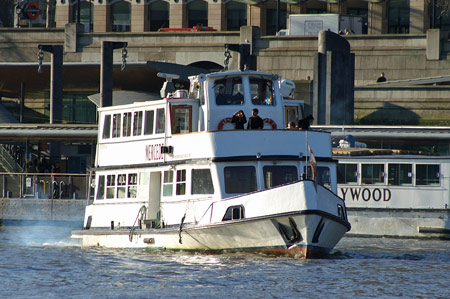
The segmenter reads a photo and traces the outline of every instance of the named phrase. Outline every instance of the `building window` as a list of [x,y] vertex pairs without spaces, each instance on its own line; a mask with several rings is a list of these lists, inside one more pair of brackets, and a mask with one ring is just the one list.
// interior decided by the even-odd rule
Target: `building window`
[[298,180],[297,167],[293,166],[264,166],[263,169],[265,188],[269,188],[293,182]]
[[111,5],[111,11],[112,31],[115,32],[129,32],[131,28],[131,5],[129,2],[125,1],[121,1],[115,3]]
[[251,166],[232,166],[224,168],[225,192],[229,194],[238,193],[245,193],[252,192],[257,190],[256,173],[255,167]]
[[435,4],[435,12],[434,21],[433,19],[433,1],[430,1],[428,8],[430,23],[430,27],[431,29],[436,28],[438,28],[442,30],[449,31],[450,29],[450,17],[449,8],[445,6],[449,4],[447,0],[437,0],[434,2]]
[[[88,99],[88,95],[92,93],[69,93],[65,92],[63,95],[62,104],[62,122],[65,123],[84,124],[82,123],[91,124],[95,124],[97,121],[97,108],[95,104]],[[50,93],[46,91],[45,98],[45,114],[48,118],[50,115]]]
[[234,1],[230,1],[230,2],[226,4],[227,27],[227,30],[232,31],[239,31],[241,26],[243,26],[247,25],[247,4],[239,2]]
[[388,184],[391,185],[397,186],[402,185],[412,185],[412,165],[410,164],[393,164],[389,163],[388,166]]
[[440,172],[439,165],[417,164],[416,165],[416,185],[436,185],[434,186],[440,185]]
[[164,1],[158,1],[151,3],[148,7],[149,11],[150,25],[150,31],[157,31],[161,28],[168,28],[169,26],[169,3]]
[[388,33],[393,33],[404,34],[409,33],[410,11],[409,0],[390,0],[388,6],[389,4],[388,11]]
[[190,28],[194,26],[208,26],[208,5],[206,1],[198,0],[194,0],[188,4],[188,27]]
[[214,188],[211,176],[211,173],[209,169],[192,169],[191,176],[191,194],[214,194]]
[[338,184],[356,184],[357,182],[357,164],[338,164],[337,167],[337,180]]
[[[275,9],[267,9],[266,26],[266,34],[269,35],[276,35],[277,21],[277,10]],[[278,12],[280,13],[279,20],[279,25],[278,30],[286,29],[286,23],[287,17],[286,4],[282,4],[281,6],[284,7]]]
[[[93,25],[94,7],[93,3],[88,2],[86,1],[82,1],[80,5],[80,22],[83,26],[84,28],[84,32],[92,32],[93,30]],[[79,1],[73,5],[72,14],[73,12],[73,18],[74,22],[78,22],[78,5]]]
[[[347,15],[353,17],[361,17],[362,19],[362,34],[367,34],[368,32],[368,9],[366,8],[347,8]],[[348,29],[352,29],[354,28],[350,28]]]

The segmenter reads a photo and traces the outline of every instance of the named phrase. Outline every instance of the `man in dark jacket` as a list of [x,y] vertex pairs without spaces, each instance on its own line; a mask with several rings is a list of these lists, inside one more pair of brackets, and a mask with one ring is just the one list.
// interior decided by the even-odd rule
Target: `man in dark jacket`
[[252,110],[252,116],[249,118],[248,122],[247,129],[263,129],[264,124],[262,118],[258,116],[259,111],[255,108],[253,109]]

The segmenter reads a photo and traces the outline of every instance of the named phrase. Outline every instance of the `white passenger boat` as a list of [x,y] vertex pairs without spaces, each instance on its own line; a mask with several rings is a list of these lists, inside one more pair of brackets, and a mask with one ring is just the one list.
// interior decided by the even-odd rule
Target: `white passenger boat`
[[[236,251],[246,250],[272,252],[302,257],[315,257],[329,253],[350,228],[343,200],[337,196],[336,163],[331,157],[331,138],[328,132],[285,130],[289,120],[298,120],[303,102],[286,98],[296,88],[291,81],[283,81],[276,75],[253,71],[225,71],[190,77],[190,90],[179,90],[168,94],[164,86],[161,92],[163,99],[125,105],[99,108],[99,130],[95,170],[95,200],[86,208],[84,230],[73,231],[73,237],[81,239],[82,246],[126,247],[156,249],[209,251],[225,250]],[[253,108],[259,108],[259,114],[264,120],[264,128],[257,130],[235,130],[230,121],[236,111],[243,110],[248,118]],[[166,88],[175,76],[167,75]]]
[[352,224],[352,232],[348,235],[367,236],[410,237],[418,238],[423,237],[450,238],[450,157],[433,156],[398,150],[390,150],[350,148],[341,149],[336,147],[333,151],[334,158],[338,160],[338,193],[346,202],[349,220]]

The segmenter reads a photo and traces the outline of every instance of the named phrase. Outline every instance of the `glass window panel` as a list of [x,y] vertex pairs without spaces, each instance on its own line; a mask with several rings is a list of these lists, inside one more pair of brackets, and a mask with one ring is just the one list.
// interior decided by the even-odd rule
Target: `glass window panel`
[[272,81],[269,80],[252,78],[251,80],[250,78],[250,90],[252,102],[255,105],[274,105],[273,86]]
[[157,31],[161,28],[168,28],[169,26],[169,3],[164,1],[157,1],[152,3],[147,7],[149,7],[150,25],[150,31]]
[[191,194],[214,194],[214,188],[211,176],[211,173],[209,169],[192,169],[191,176],[192,183],[191,184]]
[[225,190],[226,193],[245,193],[252,192],[257,190],[256,175],[255,167],[251,166],[230,166],[224,168]]
[[362,184],[383,184],[384,182],[384,164],[362,164],[362,168],[361,179]]
[[337,167],[337,178],[338,184],[356,184],[357,182],[357,164],[338,164]]
[[176,195],[184,195],[186,192],[186,170],[182,169],[184,170],[177,170],[177,174],[176,191]]
[[110,199],[115,197],[115,175],[108,175],[107,178],[107,191],[106,198]]
[[160,134],[165,132],[165,112],[164,108],[159,108],[161,109],[157,109],[157,113],[156,134]]
[[134,112],[133,130],[133,136],[140,136],[142,132],[142,120],[143,112],[141,111],[136,111],[138,112]]
[[[275,9],[267,9],[266,13],[267,35],[276,35],[277,21],[277,10]],[[279,9],[280,15],[279,30],[283,29],[287,29],[286,28],[287,13],[285,4],[282,4],[282,8]]]
[[235,1],[231,1],[226,4],[227,13],[227,30],[232,31],[239,31],[241,26],[246,26],[247,24],[247,4]]
[[121,127],[121,115],[119,114],[114,114],[113,117],[113,138],[118,137],[120,137]]
[[228,78],[220,80],[216,80],[214,84],[214,89],[216,100],[216,105],[241,105],[244,103],[243,88],[242,82],[240,77],[235,78]]
[[173,171],[166,171],[164,172],[163,189],[163,196],[172,196],[173,192]]
[[98,177],[98,181],[97,194],[96,199],[104,199],[105,197],[105,175],[104,177],[103,175]]
[[126,137],[131,135],[131,123],[132,119],[131,116],[131,112],[128,112],[123,114],[123,129],[122,136]]
[[297,167],[293,166],[264,166],[263,169],[265,188],[269,188],[288,183],[293,182],[298,180]]
[[110,138],[111,132],[111,115],[105,115],[104,119],[103,128],[103,138],[106,139]]
[[150,111],[145,111],[145,120],[144,135],[149,135],[153,134],[154,118],[154,111],[152,110],[148,110]]
[[112,30],[116,32],[125,32],[130,31],[131,27],[131,3],[130,3],[126,1],[121,1],[115,3],[111,5],[111,14],[112,26]]
[[317,167],[316,182],[319,184],[329,189],[331,189],[331,180],[330,171],[329,167],[321,166],[319,166]]
[[412,164],[399,164],[389,163],[388,166],[388,184],[391,185],[412,185]]
[[416,164],[416,185],[440,185],[440,166],[437,164]]
[[208,26],[208,5],[206,1],[198,0],[194,0],[188,4],[188,27],[191,28],[195,26]]

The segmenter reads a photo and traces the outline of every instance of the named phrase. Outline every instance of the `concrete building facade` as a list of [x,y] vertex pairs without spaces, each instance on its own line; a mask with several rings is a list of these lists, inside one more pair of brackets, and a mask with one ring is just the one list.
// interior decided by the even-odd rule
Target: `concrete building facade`
[[[22,23],[22,26],[39,26],[43,24],[51,27],[64,28],[67,23],[79,22],[83,24],[86,32],[140,32],[157,31],[161,28],[191,28],[197,25],[212,28],[219,31],[238,31],[241,26],[256,26],[260,28],[262,35],[275,35],[277,30],[286,28],[289,15],[294,14],[311,14],[334,13],[347,16],[357,16],[362,18],[363,34],[409,33],[413,34],[424,33],[431,28],[438,28],[442,30],[450,29],[450,15],[442,14],[440,0],[433,1],[423,0],[289,0],[282,0],[277,11],[277,1],[247,0],[243,1],[217,0],[106,0],[76,1],[62,0],[50,1],[38,0],[42,13],[36,20]],[[23,3],[31,0],[22,0]]]

